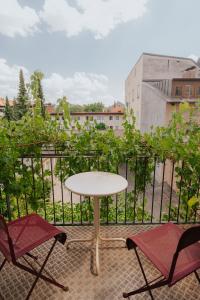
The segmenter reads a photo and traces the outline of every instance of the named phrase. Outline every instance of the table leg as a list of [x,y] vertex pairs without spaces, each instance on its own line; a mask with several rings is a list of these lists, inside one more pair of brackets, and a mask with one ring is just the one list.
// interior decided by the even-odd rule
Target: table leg
[[96,266],[96,270],[95,275],[98,275],[100,270],[99,255],[99,245],[100,241],[122,241],[126,244],[126,240],[122,238],[104,238],[100,236],[100,212],[99,197],[97,196],[95,196],[93,200],[94,202],[94,234],[92,238],[90,239],[73,239],[68,241],[67,244],[67,250],[68,248],[70,243],[77,242],[90,242],[94,241],[95,243],[94,247],[96,252],[96,258],[95,262]]
[[100,240],[105,241],[121,241],[125,243],[126,243],[126,239],[122,238],[106,238],[99,236]]
[[77,242],[91,242],[95,239],[93,238],[89,238],[91,239],[72,239],[66,242],[66,248],[69,249],[69,245],[72,243]]
[[99,244],[100,226],[100,214],[99,199],[98,197],[94,197],[94,230],[94,237],[96,244],[96,248],[95,246],[96,252],[96,275],[100,274],[99,273],[100,266],[99,261]]

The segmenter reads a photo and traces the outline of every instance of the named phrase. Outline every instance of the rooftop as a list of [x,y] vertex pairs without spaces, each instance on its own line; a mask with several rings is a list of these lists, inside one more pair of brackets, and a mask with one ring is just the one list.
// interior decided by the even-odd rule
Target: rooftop
[[[0,97],[0,106],[3,106],[3,108],[6,104],[6,100]],[[13,102],[15,101],[11,100],[7,100],[9,101],[9,105],[12,106],[13,106]]]
[[[69,114],[73,116],[74,115],[124,115],[124,112],[72,112]],[[53,112],[49,114],[54,115],[60,114],[58,115],[63,115],[63,113],[61,112],[59,113]]]

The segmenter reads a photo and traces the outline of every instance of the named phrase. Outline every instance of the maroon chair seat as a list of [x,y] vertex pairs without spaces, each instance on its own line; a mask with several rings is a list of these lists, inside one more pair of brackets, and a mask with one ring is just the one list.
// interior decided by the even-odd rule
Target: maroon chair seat
[[[15,257],[17,259],[53,237],[57,235],[62,233],[61,231],[46,221],[36,214],[33,214],[26,216],[10,222],[7,225],[10,236],[12,240]],[[0,249],[8,261],[11,261],[12,259],[9,247],[9,245],[5,239],[3,241],[1,238],[1,230],[0,233]]]
[[[127,245],[128,249],[134,249],[140,265],[146,284],[145,286],[132,292],[123,294],[124,298],[128,297],[135,294],[149,290],[152,300],[153,296],[150,290],[161,286],[166,285],[171,286],[191,273],[194,272],[199,282],[198,274],[195,272],[200,266],[200,243],[197,242],[200,240],[200,226],[195,226],[185,231],[173,223],[168,223],[146,231],[127,238]],[[145,255],[160,272],[162,275],[162,279],[156,283],[152,285],[148,283],[138,254],[136,248],[138,247]]]
[[[43,219],[39,215],[35,214],[31,214],[26,216],[10,222],[6,223],[3,217],[0,214],[0,250],[3,254],[5,258],[3,262],[0,266],[0,270],[2,269],[6,261],[11,262],[16,266],[36,276],[36,278],[27,297],[27,299],[30,297],[31,293],[39,278],[40,278],[61,288],[64,290],[68,290],[68,288],[58,283],[52,276],[48,277],[42,274],[42,272],[53,249],[57,241],[58,241],[64,244],[66,239],[66,234]],[[39,264],[37,260],[37,257],[29,252],[34,249],[48,240],[53,238],[55,239],[42,265]],[[37,263],[41,268],[38,273],[36,270],[27,259],[25,255],[35,260]],[[23,258],[27,262],[29,266],[25,265],[18,261],[19,258]]]

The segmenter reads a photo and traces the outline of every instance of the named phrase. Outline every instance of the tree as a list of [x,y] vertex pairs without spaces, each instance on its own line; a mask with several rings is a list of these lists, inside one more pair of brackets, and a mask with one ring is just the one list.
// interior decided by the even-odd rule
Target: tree
[[102,112],[104,108],[104,106],[102,102],[97,102],[93,103],[84,105],[84,111],[87,112]]
[[82,105],[76,104],[69,104],[70,113],[73,112],[83,112],[84,109]]
[[8,97],[6,95],[6,100],[4,114],[4,118],[8,120],[10,122],[13,118],[13,112],[11,107],[9,103]]
[[105,123],[97,123],[95,127],[97,128],[95,129],[101,130],[105,130],[106,128],[106,127]]
[[57,108],[56,110],[58,114],[61,113],[63,114],[63,121],[66,129],[67,128],[69,127],[70,120],[70,116],[69,103],[67,102],[67,98],[66,96],[62,96],[64,97],[60,98],[57,100],[58,104]]
[[30,86],[32,93],[33,98],[35,103],[36,109],[37,110],[38,108],[40,112],[44,119],[45,117],[45,107],[44,103],[45,101],[42,87],[41,80],[43,79],[44,75],[43,73],[39,71],[35,71],[31,76],[31,81]]
[[75,104],[70,104],[70,112],[101,112],[103,111],[105,107],[104,107],[103,103],[99,102],[96,102],[92,103],[83,105]]
[[19,88],[18,95],[16,100],[15,111],[15,117],[16,119],[20,119],[27,113],[28,109],[28,97],[27,90],[26,90],[24,78],[22,69],[20,69],[19,78]]

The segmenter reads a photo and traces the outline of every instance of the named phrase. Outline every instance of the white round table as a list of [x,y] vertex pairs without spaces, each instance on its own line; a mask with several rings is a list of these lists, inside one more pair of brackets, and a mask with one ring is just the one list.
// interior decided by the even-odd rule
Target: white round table
[[126,240],[122,238],[104,238],[100,236],[100,216],[99,197],[104,196],[108,196],[116,194],[126,189],[128,185],[128,183],[126,179],[119,175],[111,173],[95,171],[96,172],[86,172],[77,174],[70,177],[65,181],[65,185],[67,189],[76,194],[85,196],[89,196],[93,197],[94,203],[94,236],[90,239],[73,239],[67,242],[67,249],[69,244],[75,242],[82,242],[95,241],[96,257],[96,276],[99,272],[99,244],[100,240],[107,241],[122,241],[126,242]]

